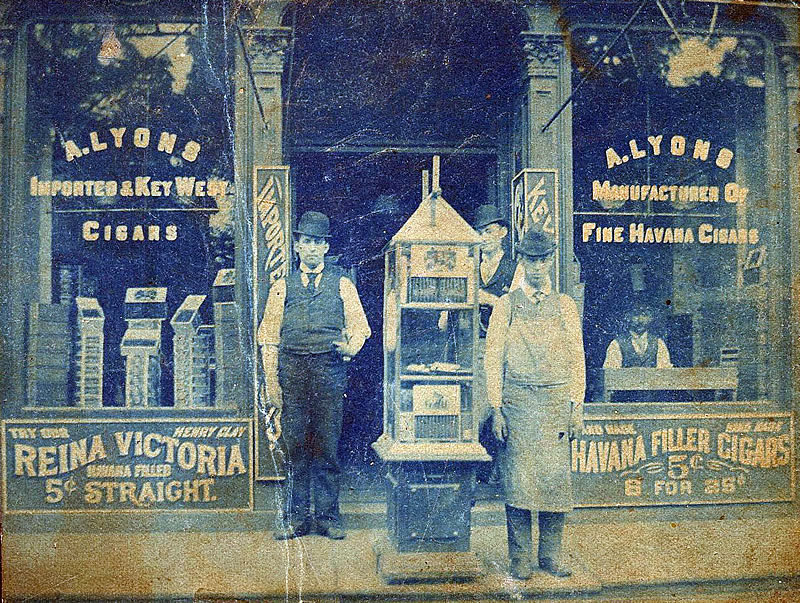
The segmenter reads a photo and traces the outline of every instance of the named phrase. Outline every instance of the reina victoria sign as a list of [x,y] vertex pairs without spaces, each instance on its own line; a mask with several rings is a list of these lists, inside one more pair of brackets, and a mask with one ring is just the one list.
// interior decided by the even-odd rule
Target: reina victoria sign
[[252,510],[251,452],[251,424],[246,420],[177,420],[167,419],[130,421],[98,420],[68,421],[8,421],[3,424],[3,463],[7,486],[3,494],[3,512],[150,511],[176,510],[193,511]]

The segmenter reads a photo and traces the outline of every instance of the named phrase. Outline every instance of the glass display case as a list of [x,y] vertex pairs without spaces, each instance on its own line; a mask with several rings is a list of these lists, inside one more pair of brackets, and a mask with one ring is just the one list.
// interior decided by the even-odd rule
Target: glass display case
[[[384,316],[384,434],[372,445],[386,466],[387,510],[387,542],[376,547],[379,573],[387,580],[400,569],[423,563],[422,574],[433,576],[442,571],[468,579],[480,574],[480,562],[470,548],[471,509],[474,497],[476,466],[491,459],[479,442],[473,409],[473,384],[479,323],[478,296],[479,236],[434,188],[432,194],[425,194],[422,203],[388,244],[385,254]],[[446,564],[436,554],[447,552]]]
[[[446,458],[453,460],[489,460],[477,439],[477,431],[473,414],[473,380],[478,320],[477,284],[479,255],[477,234],[438,193],[430,194],[388,244],[385,254],[384,331],[385,375],[384,384],[384,433],[376,444],[394,460]],[[413,448],[415,444],[424,444],[424,450]]]

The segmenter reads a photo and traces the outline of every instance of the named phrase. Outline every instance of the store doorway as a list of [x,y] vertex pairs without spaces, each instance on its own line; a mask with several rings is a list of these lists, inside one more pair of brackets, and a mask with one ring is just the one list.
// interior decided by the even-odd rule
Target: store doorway
[[[351,274],[357,285],[373,334],[353,362],[349,372],[350,384],[345,405],[341,456],[349,464],[364,466],[374,460],[369,446],[380,435],[382,427],[382,376],[383,372],[382,319],[384,265],[383,248],[417,207],[421,199],[420,171],[430,165],[430,155],[411,152],[397,152],[374,154],[316,152],[293,155],[292,162],[295,184],[295,212],[298,216],[309,210],[323,211],[331,217],[333,234],[330,253],[332,260]],[[445,199],[463,216],[469,219],[477,205],[490,202],[487,184],[495,178],[497,156],[487,153],[442,155],[441,183]]]
[[384,267],[383,248],[421,201],[421,170],[430,169],[432,155],[440,154],[443,197],[468,221],[480,203],[496,203],[504,212],[509,207],[511,107],[521,83],[522,50],[519,33],[525,29],[525,19],[511,9],[488,3],[435,4],[426,1],[355,3],[335,1],[290,7],[284,22],[296,32],[284,74],[285,158],[291,167],[295,218],[311,208],[329,214],[334,232],[330,252],[344,269],[351,269],[374,334],[351,366],[340,458],[357,469],[348,475],[369,475],[368,467],[379,465],[369,446],[382,431],[382,311]]

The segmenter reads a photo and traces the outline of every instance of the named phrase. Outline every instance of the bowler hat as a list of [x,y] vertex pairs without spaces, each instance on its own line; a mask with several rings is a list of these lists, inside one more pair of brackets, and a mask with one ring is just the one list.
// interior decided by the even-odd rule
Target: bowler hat
[[294,231],[295,234],[303,234],[314,237],[321,237],[326,238],[331,237],[330,230],[330,221],[327,215],[316,211],[308,211],[302,215]]
[[476,211],[473,226],[476,230],[493,223],[499,223],[507,227],[507,225],[496,206],[491,204],[485,204],[479,206]]
[[517,247],[518,253],[529,257],[541,257],[546,256],[554,252],[556,248],[556,244],[553,238],[539,229],[530,229],[524,235]]

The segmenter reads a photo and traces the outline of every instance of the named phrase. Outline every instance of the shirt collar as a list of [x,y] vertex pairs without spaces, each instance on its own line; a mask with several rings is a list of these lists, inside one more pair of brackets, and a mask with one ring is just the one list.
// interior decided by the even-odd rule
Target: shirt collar
[[302,273],[309,274],[319,274],[323,271],[324,267],[324,262],[321,262],[316,268],[312,269],[307,266],[304,262],[300,262],[300,269]]
[[482,254],[480,266],[481,270],[481,276],[483,283],[489,283],[497,272],[500,263],[504,256],[504,252],[502,249],[491,258]]
[[520,284],[520,288],[530,300],[538,301],[538,297],[550,295],[552,292],[552,285],[549,276],[542,285],[541,287],[537,288],[531,286],[525,278],[523,278]]
[[498,252],[491,256],[484,254],[481,255],[481,261],[489,263],[492,262],[499,263],[502,258],[503,258],[504,254],[504,250],[501,248]]

